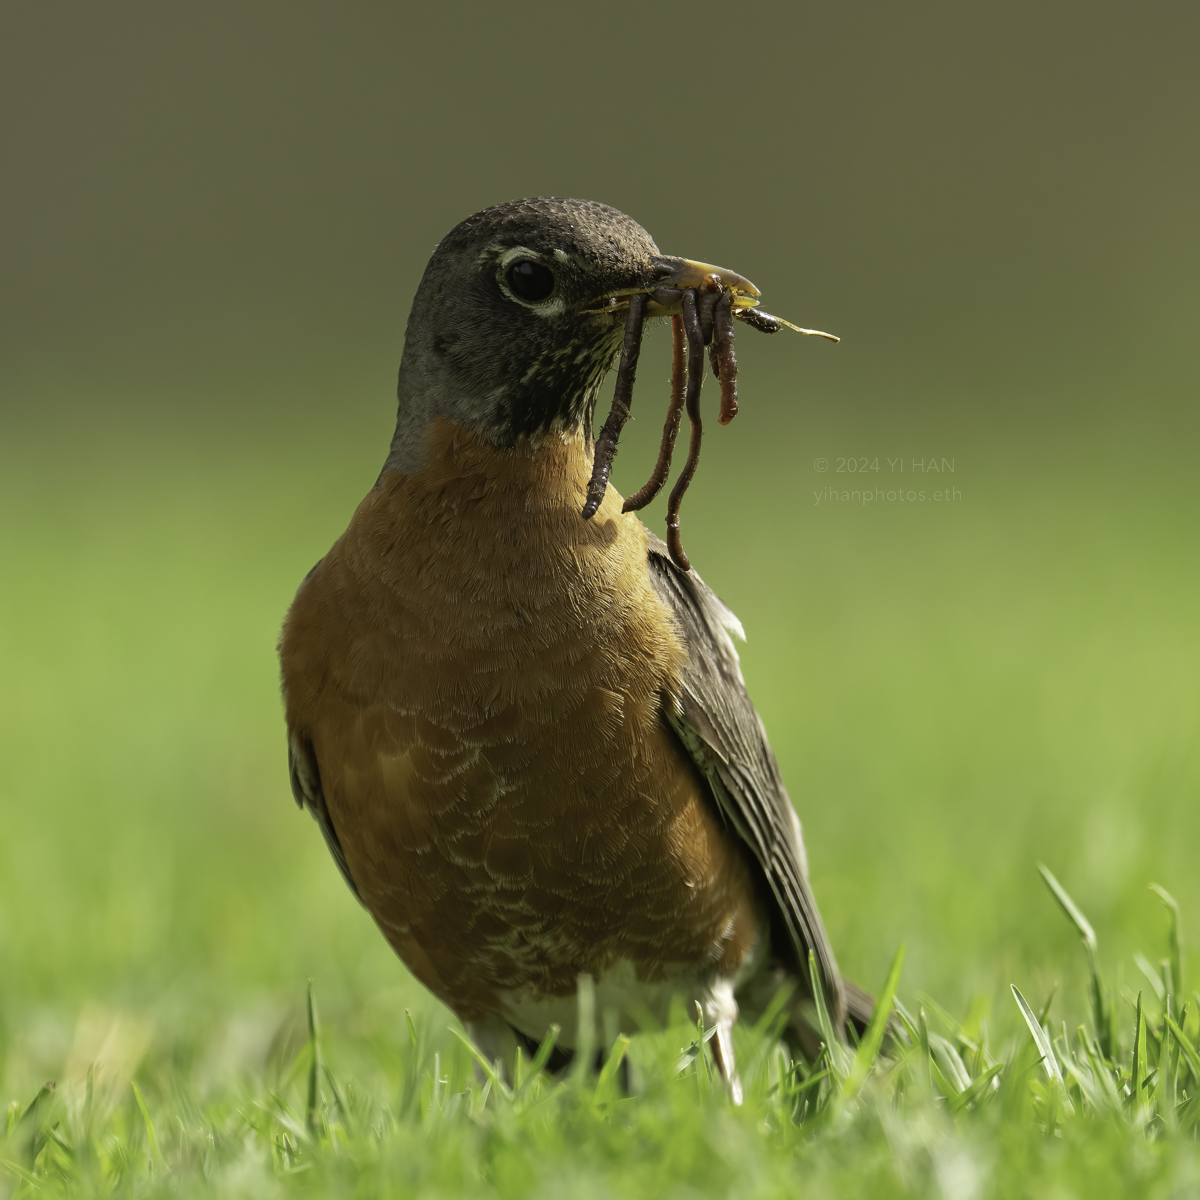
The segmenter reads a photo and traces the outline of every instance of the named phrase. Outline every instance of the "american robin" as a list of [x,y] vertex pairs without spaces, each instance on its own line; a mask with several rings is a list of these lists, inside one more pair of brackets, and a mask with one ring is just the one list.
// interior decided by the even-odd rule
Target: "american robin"
[[742,1006],[758,1009],[782,982],[794,980],[793,1031],[803,1044],[811,950],[835,1027],[869,1012],[869,1002],[841,979],[810,888],[801,828],[738,666],[739,621],[694,572],[681,570],[610,486],[592,520],[580,517],[593,465],[592,419],[598,391],[622,344],[622,320],[603,306],[606,298],[695,286],[714,273],[729,287],[752,286],[732,272],[661,254],[645,229],[613,207],[582,200],[526,199],[491,207],[463,221],[437,245],[412,304],[399,374],[397,425],[382,472],[343,534],[302,583],[286,618],[280,645],[292,791],[315,818],[345,879],[411,972],[459,1016],[487,1058],[510,1058],[517,1044],[537,1044],[555,1022],[565,1051],[577,1045],[577,980],[593,977],[596,1009],[631,1033],[679,994],[714,1026],[716,1063],[737,1092],[730,1028]]

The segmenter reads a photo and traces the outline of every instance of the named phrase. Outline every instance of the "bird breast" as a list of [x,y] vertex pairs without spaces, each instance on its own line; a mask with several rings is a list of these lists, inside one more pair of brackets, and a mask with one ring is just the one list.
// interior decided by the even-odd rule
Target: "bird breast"
[[747,866],[706,796],[707,786],[663,719],[663,705],[673,704],[686,651],[648,576],[645,530],[611,488],[593,521],[579,517],[592,462],[583,437],[554,434],[507,448],[489,447],[461,428],[437,421],[428,432],[426,467],[409,475],[387,471],[359,507],[349,527],[298,593],[285,625],[281,651],[289,728],[313,747],[328,811],[361,897],[409,968],[467,1020],[497,1012],[502,994],[566,996],[582,970],[599,977],[614,963],[628,961],[640,979],[662,979],[682,967],[729,974],[756,942],[760,922]]

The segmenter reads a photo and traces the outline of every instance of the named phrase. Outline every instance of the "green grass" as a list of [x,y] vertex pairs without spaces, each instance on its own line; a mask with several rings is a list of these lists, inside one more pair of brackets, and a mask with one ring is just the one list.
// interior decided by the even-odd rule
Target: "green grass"
[[[908,948],[898,996],[912,1023],[908,1046],[884,1046],[882,1058],[793,1068],[765,1029],[737,1031],[748,1102],[732,1110],[700,1053],[687,1018],[629,1044],[631,1096],[609,1079],[531,1080],[515,1098],[481,1086],[451,1017],[409,978],[340,881],[314,828],[288,795],[274,657],[276,630],[296,583],[337,534],[375,474],[390,429],[389,407],[331,395],[255,409],[198,397],[167,410],[41,399],[41,414],[0,429],[0,1097],[5,1110],[0,1196],[69,1193],[548,1195],[1190,1195],[1200,1190],[1193,1047],[1200,1045],[1198,967],[1151,882],[1178,900],[1185,935],[1199,912],[1200,581],[1193,550],[1196,509],[1178,449],[1122,431],[1046,431],[1034,454],[999,430],[927,414],[912,428],[843,403],[821,424],[813,413],[745,406],[735,426],[714,432],[684,514],[688,553],[746,623],[745,669],[805,825],[815,888],[844,970],[879,991],[899,944]],[[816,455],[859,452],[955,453],[962,507],[824,511],[806,505]],[[634,425],[615,477],[625,491],[651,455],[655,420]],[[1036,872],[1046,862],[1095,927],[1091,951]],[[1047,1075],[1013,984],[1050,1040],[1063,1086]],[[311,1038],[304,1003],[310,979],[324,1018]],[[1156,464],[1125,487],[1128,463]]]
[[[265,1195],[288,1190],[321,1195],[731,1195],[846,1194],[975,1196],[1044,1194],[1183,1195],[1200,1185],[1196,1139],[1200,1108],[1196,1008],[1175,987],[1178,963],[1148,976],[1126,1038],[1103,979],[1094,976],[1097,1024],[1059,1033],[1012,988],[1032,1038],[995,1050],[982,1020],[962,1026],[932,1004],[913,1015],[898,1005],[902,1031],[880,1049],[904,954],[899,952],[881,989],[876,1018],[858,1048],[843,1048],[829,1038],[816,1064],[794,1063],[781,1046],[772,1013],[737,1038],[746,1090],[745,1107],[734,1109],[711,1060],[703,1026],[676,1021],[664,1031],[613,1040],[599,1073],[576,1070],[557,1080],[539,1071],[542,1051],[507,1084],[458,1037],[449,1041],[435,1021],[386,1023],[328,1043],[309,988],[306,1037],[277,1037],[264,1070],[199,1092],[195,1075],[165,1057],[142,1068],[143,1084],[89,1066],[82,1084],[41,1088],[28,1105],[9,1106],[0,1161],[11,1195],[146,1194]],[[362,1055],[373,1060],[369,1072],[351,1064]],[[1058,889],[1089,935],[1086,921]]]

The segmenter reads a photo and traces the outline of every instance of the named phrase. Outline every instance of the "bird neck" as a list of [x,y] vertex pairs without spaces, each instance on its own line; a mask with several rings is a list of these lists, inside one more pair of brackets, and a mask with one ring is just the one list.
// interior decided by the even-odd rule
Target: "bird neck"
[[526,441],[537,447],[553,437],[572,439],[581,436],[589,446],[593,415],[600,386],[620,347],[621,326],[613,322],[586,329],[587,336],[566,347],[554,343],[534,351],[527,345],[489,346],[486,362],[476,361],[447,334],[433,338],[410,331],[399,371],[397,425],[384,469],[411,474],[429,465],[430,430],[440,421],[472,432],[479,441],[503,449],[515,448]]
[[548,484],[553,470],[563,471],[558,480],[564,485],[582,468],[584,488],[590,475],[593,450],[592,425],[598,387],[594,387],[576,403],[544,425],[523,433],[514,433],[506,423],[496,422],[481,425],[469,415],[458,421],[452,407],[447,413],[427,404],[400,405],[395,431],[379,478],[392,470],[407,475],[445,469],[448,462],[467,469],[467,464],[486,461],[504,464],[506,469],[535,459],[542,464],[555,461],[543,482]]
[[[556,509],[582,510],[592,467],[592,442],[582,429],[549,431],[518,439],[501,447],[475,430],[439,417],[428,422],[423,431],[419,470],[399,473],[410,476],[414,494],[438,495],[455,507],[486,496],[514,512]],[[385,466],[383,479],[392,468]]]

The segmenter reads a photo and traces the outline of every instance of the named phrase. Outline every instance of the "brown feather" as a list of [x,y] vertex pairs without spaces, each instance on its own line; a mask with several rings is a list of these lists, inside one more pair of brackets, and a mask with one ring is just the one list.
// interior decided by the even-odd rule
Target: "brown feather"
[[574,993],[579,972],[599,975],[620,959],[632,960],[639,978],[655,980],[689,968],[732,977],[755,948],[764,922],[754,878],[737,838],[721,821],[702,776],[664,718],[664,706],[677,705],[686,651],[648,573],[646,530],[610,486],[593,520],[579,519],[592,463],[583,435],[557,435],[499,450],[440,420],[429,427],[425,469],[408,475],[388,471],[360,506],[346,532],[302,587],[287,618],[280,644],[289,730],[294,743],[312,747],[329,822],[361,898],[409,969],[467,1021],[498,1013],[498,993],[518,987],[557,997]]

